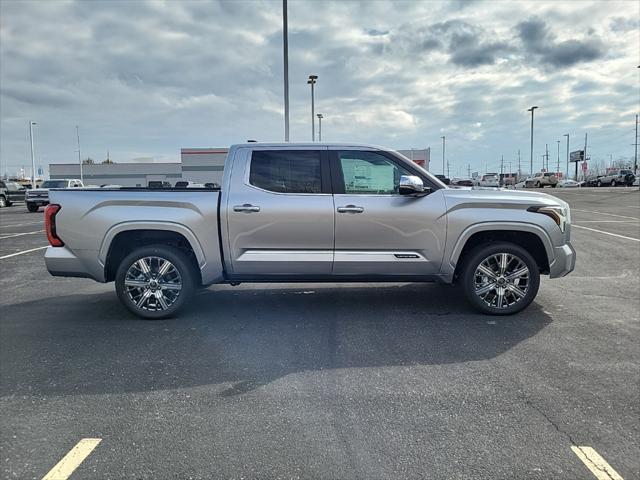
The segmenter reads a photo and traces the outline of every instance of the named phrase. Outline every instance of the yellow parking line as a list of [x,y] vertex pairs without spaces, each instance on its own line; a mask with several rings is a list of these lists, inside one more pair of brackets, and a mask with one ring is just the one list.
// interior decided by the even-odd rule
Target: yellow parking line
[[58,463],[44,476],[42,480],[67,480],[69,477],[76,469],[91,453],[102,440],[98,438],[86,438],[79,441]]
[[595,476],[599,480],[624,480],[593,448],[586,446],[571,446],[572,450]]

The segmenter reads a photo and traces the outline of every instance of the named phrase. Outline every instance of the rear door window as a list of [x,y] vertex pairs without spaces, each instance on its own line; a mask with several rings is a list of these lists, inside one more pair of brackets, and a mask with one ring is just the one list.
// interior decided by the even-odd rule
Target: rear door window
[[250,166],[249,183],[254,186],[271,192],[297,194],[295,193],[316,194],[322,193],[321,151],[317,150],[306,151],[300,150],[267,150],[263,151],[253,151]]

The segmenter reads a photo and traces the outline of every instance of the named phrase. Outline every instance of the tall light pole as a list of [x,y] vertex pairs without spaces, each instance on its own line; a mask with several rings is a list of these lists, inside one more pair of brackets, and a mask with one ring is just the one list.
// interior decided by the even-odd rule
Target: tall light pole
[[76,125],[77,139],[77,145],[78,157],[80,172],[80,179],[83,184],[84,184],[83,177],[83,166],[81,158],[80,144],[79,135],[79,127],[80,126]]
[[32,171],[32,189],[36,189],[36,182],[35,165],[34,148],[33,131],[33,127],[37,123],[30,121],[29,120],[30,138],[31,155]]
[[322,142],[322,122],[321,122],[324,117],[323,116],[321,113],[318,113],[317,115],[319,127],[319,142]]
[[442,154],[443,175],[445,175],[445,144],[446,140],[445,136],[441,136],[442,140],[443,147]]
[[538,106],[532,106],[531,108],[526,111],[531,111],[531,125],[530,146],[530,176],[533,176],[533,139],[534,117],[534,110],[538,108]]
[[283,0],[283,53],[284,75],[284,99],[285,133],[285,142],[289,142],[289,89],[288,66],[288,25],[287,4],[287,0]]
[[312,131],[312,141],[315,141],[315,117],[314,94],[314,87],[317,82],[318,75],[309,75],[307,83],[311,85],[311,109]]
[[563,136],[567,137],[566,152],[566,174],[567,180],[569,177],[569,143],[570,135],[568,134],[564,134]]
[[634,165],[634,175],[638,176],[637,175],[637,171],[638,147],[638,115],[636,115],[635,130],[635,139],[634,146],[635,144]]
[[559,173],[560,165],[560,156],[559,158],[560,152],[560,140],[557,140],[557,166],[556,173]]

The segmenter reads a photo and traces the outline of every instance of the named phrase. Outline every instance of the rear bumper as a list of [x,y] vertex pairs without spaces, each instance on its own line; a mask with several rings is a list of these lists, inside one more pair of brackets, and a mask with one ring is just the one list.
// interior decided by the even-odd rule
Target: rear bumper
[[576,252],[570,242],[565,243],[567,244],[554,248],[554,259],[550,266],[549,278],[556,278],[565,276],[574,270],[576,261]]
[[49,246],[45,253],[45,265],[50,274],[54,276],[91,278],[99,282],[104,282],[104,269],[97,259],[97,252],[82,252],[89,254],[85,256],[77,255],[65,246],[63,247],[53,247]]

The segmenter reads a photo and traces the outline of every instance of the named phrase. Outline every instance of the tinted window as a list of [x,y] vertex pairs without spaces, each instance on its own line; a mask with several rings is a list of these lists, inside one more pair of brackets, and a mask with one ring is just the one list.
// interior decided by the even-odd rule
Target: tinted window
[[45,181],[41,184],[39,188],[67,188],[67,181],[56,181],[48,180],[50,181]]
[[398,194],[400,177],[404,175],[413,175],[411,173],[383,155],[374,152],[362,151],[343,151],[338,153],[345,186],[345,193],[350,194]]
[[321,182],[321,151],[288,151],[253,151],[250,169],[250,184],[265,190],[282,193],[321,193],[322,189]]

